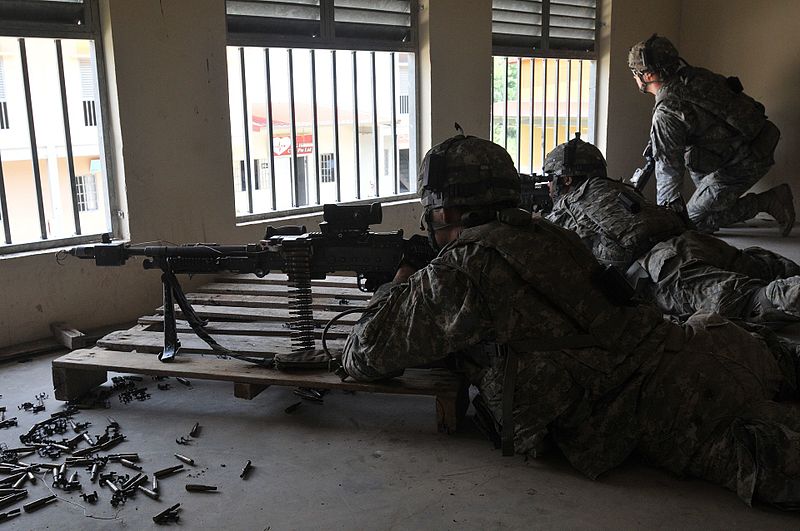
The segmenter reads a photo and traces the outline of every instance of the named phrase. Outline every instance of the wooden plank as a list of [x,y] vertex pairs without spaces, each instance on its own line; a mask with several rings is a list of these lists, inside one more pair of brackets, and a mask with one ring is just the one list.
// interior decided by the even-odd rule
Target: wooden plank
[[50,328],[53,335],[56,340],[67,348],[73,350],[85,347],[96,341],[99,336],[91,336],[60,322],[55,323],[51,323]]
[[462,385],[461,378],[449,371],[438,369],[407,369],[403,376],[377,382],[358,382],[350,379],[343,381],[335,374],[325,371],[308,371],[286,372],[269,369],[233,359],[221,359],[214,357],[179,357],[169,363],[161,363],[155,356],[139,353],[112,351],[95,347],[90,349],[77,350],[60,357],[52,362],[54,368],[63,369],[69,375],[71,371],[110,371],[152,375],[176,376],[261,385],[274,385],[398,394],[424,395],[457,398]]
[[[203,318],[214,320],[224,319],[242,321],[288,321],[290,317],[288,308],[284,309],[274,308],[251,308],[201,305],[193,305],[194,310]],[[314,315],[314,322],[318,325],[324,325],[340,312],[316,311]],[[336,322],[347,325],[354,325],[360,317],[359,313],[344,316]],[[176,306],[176,317],[183,317],[182,313]],[[163,315],[163,307],[159,307],[156,312]]]
[[55,399],[65,401],[72,400],[83,395],[91,389],[106,382],[107,378],[107,371],[99,367],[90,367],[74,369],[66,369],[62,367],[58,367],[54,365],[52,369],[54,392]]
[[64,348],[55,338],[50,337],[48,338],[6,347],[0,349],[0,362],[27,357],[39,354],[50,352]]
[[[137,329],[126,330],[113,332],[98,340],[97,345],[111,350],[130,351],[134,350],[145,353],[160,353],[163,349],[164,343],[163,332]],[[219,344],[238,354],[260,356],[267,357],[277,353],[288,353],[292,350],[289,338],[263,336],[252,336],[222,335],[215,338]],[[193,353],[206,354],[215,354],[207,344],[193,333],[179,333],[178,338],[181,344],[180,353],[189,354]],[[327,342],[330,349],[342,349],[344,344],[344,340],[332,340]]]
[[[222,334],[288,337],[292,331],[284,323],[270,321],[234,322],[210,321],[205,329],[210,335]],[[151,330],[163,331],[163,315],[158,315],[141,317],[138,322],[143,325],[149,326]],[[333,325],[328,331],[327,338],[332,339],[342,339],[346,338],[352,327],[348,325]],[[185,320],[175,320],[178,332],[191,333],[191,328]],[[315,330],[315,337],[321,340],[323,326],[318,326]]]
[[[227,282],[249,282],[263,284],[278,284],[286,285],[288,281],[287,275],[282,273],[272,273],[260,278],[253,274],[239,274],[229,273],[219,275],[215,277],[218,281]],[[355,276],[327,275],[326,279],[316,279],[312,280],[312,286],[339,287],[352,287],[357,289],[357,280]]]
[[[212,293],[187,293],[186,297],[192,305],[229,306],[260,308],[287,308],[289,299],[281,296],[270,296]],[[314,310],[339,312],[353,308],[366,306],[365,301],[358,301],[362,304],[350,304],[348,299],[346,304],[340,304],[341,299],[327,298],[323,301],[315,298],[311,306]]]
[[[261,284],[246,282],[214,282],[202,286],[193,291],[204,293],[222,293],[252,295],[279,296],[285,297],[292,288],[286,285],[274,284]],[[315,298],[322,298],[343,299],[352,301],[359,300],[368,300],[372,297],[372,293],[360,291],[356,288],[343,288],[321,287],[313,286],[312,291]]]
[[264,390],[269,387],[268,385],[252,384],[248,383],[234,382],[234,397],[250,400],[254,398]]

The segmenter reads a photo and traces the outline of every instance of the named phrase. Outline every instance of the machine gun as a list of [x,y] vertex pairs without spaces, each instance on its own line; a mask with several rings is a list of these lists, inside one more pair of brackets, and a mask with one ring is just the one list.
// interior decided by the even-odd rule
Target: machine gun
[[251,273],[261,278],[271,271],[282,271],[288,275],[291,318],[289,322],[293,351],[300,352],[314,349],[314,324],[311,305],[311,279],[325,279],[327,274],[339,271],[351,271],[357,274],[358,287],[363,291],[372,291],[392,279],[402,260],[421,268],[436,256],[426,237],[418,235],[404,240],[402,230],[386,232],[372,232],[368,226],[382,222],[381,203],[360,206],[323,205],[323,219],[318,232],[307,232],[305,226],[268,227],[264,239],[256,243],[241,245],[196,244],[173,246],[138,246],[125,243],[107,243],[72,248],[68,253],[78,258],[94,260],[97,266],[121,266],[133,257],[144,256],[144,269],[161,269],[164,303],[164,350],[158,357],[163,362],[172,361],[180,348],[173,304],[177,303],[194,332],[219,354],[261,364],[265,362],[242,357],[219,345],[203,328],[208,322],[198,316],[187,299],[175,275],[225,272]]
[[553,207],[552,199],[550,195],[549,184],[552,178],[546,175],[528,174],[520,174],[521,190],[520,207],[531,212],[545,214],[551,211]]
[[655,160],[653,156],[652,143],[649,141],[642,155],[645,159],[645,164],[642,168],[637,168],[630,179],[630,182],[638,192],[642,193],[645,187],[655,172]]

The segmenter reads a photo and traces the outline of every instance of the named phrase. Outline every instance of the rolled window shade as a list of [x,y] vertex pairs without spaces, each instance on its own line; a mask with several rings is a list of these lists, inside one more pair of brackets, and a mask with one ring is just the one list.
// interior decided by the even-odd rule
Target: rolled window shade
[[54,36],[76,34],[83,34],[88,35],[92,32],[88,2],[81,0],[2,0],[0,4],[0,31],[8,35],[43,36]]

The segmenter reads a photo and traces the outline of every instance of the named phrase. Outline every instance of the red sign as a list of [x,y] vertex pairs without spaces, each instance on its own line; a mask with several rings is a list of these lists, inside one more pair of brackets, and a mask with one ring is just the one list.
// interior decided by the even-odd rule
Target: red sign
[[[291,137],[287,136],[273,137],[273,152],[274,156],[291,156]],[[295,137],[296,152],[298,156],[303,155],[307,155],[313,153],[313,135],[309,134],[307,135],[299,135]]]

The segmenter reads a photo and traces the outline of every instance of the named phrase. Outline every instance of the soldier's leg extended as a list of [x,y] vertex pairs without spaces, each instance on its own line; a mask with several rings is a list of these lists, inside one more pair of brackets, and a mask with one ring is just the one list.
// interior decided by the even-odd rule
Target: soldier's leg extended
[[778,255],[770,256],[768,251],[761,253],[754,250],[746,253],[710,235],[690,231],[679,236],[658,244],[642,259],[641,263],[651,280],[650,293],[654,302],[667,314],[684,316],[700,311],[714,312],[730,318],[750,319],[753,314],[753,301],[757,293],[766,293],[764,289],[773,277],[761,278],[765,266],[775,263],[773,269],[780,270],[782,265],[789,266],[778,259]]
[[703,443],[690,462],[687,472],[691,475],[709,480],[736,492],[742,500],[749,504],[755,499],[786,509],[800,509],[800,405],[787,403],[766,402],[754,404],[750,410],[735,418],[727,425],[722,426]]
[[640,408],[642,434],[639,449],[650,462],[678,473],[704,478],[734,490],[749,504],[754,498],[786,508],[800,508],[800,404],[776,402],[776,399],[797,399],[797,349],[774,344],[777,336],[763,336],[739,327],[712,314],[697,314],[687,321],[684,343],[674,352],[666,351],[664,359],[643,390]]
[[732,177],[721,172],[715,172],[703,178],[687,205],[688,215],[700,231],[712,232],[720,228],[753,218],[760,212],[766,212],[775,218],[779,225],[782,235],[787,236],[794,225],[795,214],[791,189],[784,183],[765,192],[742,195],[766,173],[766,168],[760,168],[751,175],[742,177]]

